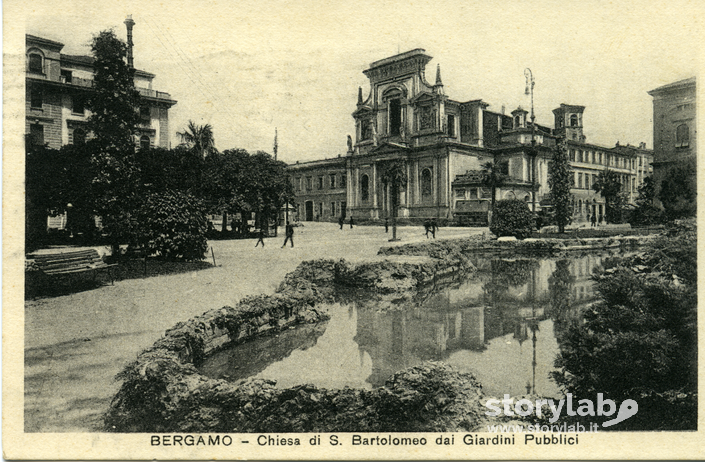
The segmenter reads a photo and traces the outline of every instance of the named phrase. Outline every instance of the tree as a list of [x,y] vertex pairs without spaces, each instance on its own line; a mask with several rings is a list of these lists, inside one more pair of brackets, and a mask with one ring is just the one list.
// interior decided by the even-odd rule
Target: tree
[[402,161],[394,161],[387,165],[381,179],[385,187],[390,186],[391,188],[391,205],[392,225],[393,233],[391,241],[397,241],[396,231],[397,231],[396,221],[400,187],[407,184],[408,178],[406,172],[406,164]]
[[606,212],[606,220],[610,223],[622,223],[622,212],[626,202],[626,196],[622,189],[623,189],[617,173],[608,169],[604,169],[598,176],[592,187],[593,190],[601,194],[605,200]]
[[89,99],[88,104],[91,114],[88,123],[94,137],[89,143],[92,154],[92,161],[96,170],[93,184],[96,210],[102,218],[104,229],[110,236],[114,251],[121,242],[130,241],[134,230],[134,213],[140,206],[139,183],[139,170],[135,161],[135,151],[134,136],[139,120],[138,112],[140,97],[134,86],[134,69],[126,64],[127,45],[116,37],[112,29],[100,33],[93,38],[92,49],[94,57],[94,90]]
[[208,155],[215,152],[214,138],[211,124],[199,125],[195,124],[193,121],[189,120],[187,127],[183,132],[177,132],[183,143],[187,145],[197,156],[204,158]]
[[629,220],[632,225],[648,225],[656,223],[661,220],[661,210],[655,205],[656,193],[656,185],[652,177],[644,177],[642,185],[638,188],[638,197],[636,200],[637,207],[631,215]]
[[494,212],[496,201],[496,189],[504,184],[508,176],[502,172],[501,167],[495,160],[482,165],[483,175],[481,183],[491,189],[491,205],[492,213],[494,216]]
[[697,190],[696,185],[693,179],[695,170],[695,166],[686,164],[670,168],[666,173],[661,183],[661,187],[658,196],[664,208],[667,218],[671,220],[687,217],[695,216],[696,212],[696,204]]
[[569,165],[565,139],[564,137],[557,144],[548,166],[548,183],[550,190],[550,197],[553,207],[554,220],[558,226],[560,234],[565,231],[565,226],[570,223],[572,214],[571,197],[570,190],[572,186],[572,172]]
[[515,199],[499,200],[496,205],[496,214],[494,214],[490,227],[490,231],[498,237],[507,236],[514,236],[519,239],[528,238],[535,228],[535,219],[533,213],[529,210],[528,206],[524,201]]

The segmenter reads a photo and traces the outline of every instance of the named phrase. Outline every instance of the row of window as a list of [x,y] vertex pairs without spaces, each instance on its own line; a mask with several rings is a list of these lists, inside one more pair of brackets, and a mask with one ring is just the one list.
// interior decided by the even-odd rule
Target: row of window
[[[45,145],[44,126],[40,124],[30,124],[29,142],[34,146],[41,146]],[[88,137],[86,131],[81,128],[75,128],[69,131],[69,144],[80,145],[85,143]],[[148,149],[153,146],[153,143],[151,137],[147,135],[142,135],[139,139],[139,149]]]
[[[432,168],[424,168],[421,172],[420,179],[421,191],[421,196],[422,200],[432,198],[433,194]],[[363,174],[360,178],[360,198],[362,202],[367,202],[370,198],[370,180],[368,174]],[[405,190],[404,184],[401,186],[400,192]]]
[[[71,105],[72,113],[78,115],[84,115],[87,108],[87,96],[78,94],[71,97]],[[30,107],[33,109],[42,109],[44,102],[44,95],[42,89],[34,86],[30,91]],[[141,105],[139,109],[140,118],[143,123],[149,123],[151,120],[151,109],[149,105]]]
[[[593,174],[577,172],[574,177],[573,187],[577,189],[585,189],[590,190],[597,181],[598,176],[597,174]],[[631,184],[631,191],[634,192],[636,191],[636,178],[634,177],[629,178],[629,176],[625,175],[620,175],[620,182],[623,186],[623,189],[628,190]]]
[[[388,134],[392,136],[398,136],[401,132],[401,106],[397,104],[398,100],[391,100],[389,107],[389,130]],[[435,112],[431,111],[430,108],[421,108],[418,117],[418,126],[420,130],[435,128]],[[370,119],[361,121],[360,140],[371,140],[373,137],[373,123]],[[447,123],[446,128],[447,135],[452,138],[456,138],[455,115],[449,114],[446,118]]]
[[[338,181],[338,174],[327,174],[328,182],[325,181],[326,176],[320,176],[316,177],[316,190],[323,190],[327,182],[328,189],[341,189],[346,187],[347,182],[347,178],[345,174],[340,174],[340,181]],[[297,191],[313,191],[314,177],[310,176],[306,177],[300,177],[294,180],[294,186]]]
[[[636,169],[636,159],[630,159],[620,156],[607,154],[597,151],[591,151],[575,150],[571,149],[569,152],[569,157],[572,162],[589,163],[609,166],[617,168],[627,168]],[[639,165],[641,165],[641,156],[639,159]]]

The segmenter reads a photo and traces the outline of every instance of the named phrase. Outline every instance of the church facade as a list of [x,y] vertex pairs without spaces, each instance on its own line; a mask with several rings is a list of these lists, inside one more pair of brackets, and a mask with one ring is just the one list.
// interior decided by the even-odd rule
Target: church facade
[[[369,78],[370,90],[367,96],[359,88],[357,105],[352,115],[355,125],[354,136],[348,136],[347,156],[311,163],[298,163],[289,167],[295,185],[305,184],[304,175],[314,178],[330,174],[325,169],[341,170],[344,158],[346,180],[343,206],[330,209],[338,215],[321,210],[316,216],[326,221],[346,214],[361,220],[382,220],[392,215],[391,186],[382,181],[386,169],[400,162],[404,165],[407,181],[401,188],[397,216],[412,220],[430,218],[460,222],[486,222],[492,193],[483,178],[490,163],[506,177],[504,183],[495,189],[496,199],[514,198],[526,201],[530,209],[537,212],[548,207],[548,163],[558,141],[566,140],[574,176],[575,221],[586,220],[590,214],[604,214],[604,199],[590,189],[600,171],[607,168],[618,171],[622,177],[624,190],[634,199],[645,167],[648,171],[652,153],[643,145],[608,148],[586,143],[583,133],[583,106],[561,104],[554,112],[555,127],[551,128],[531,123],[526,110],[518,108],[509,115],[488,110],[489,104],[481,100],[461,101],[446,96],[439,66],[432,84],[426,78],[426,67],[432,58],[421,48],[373,62],[363,73]],[[296,199],[305,209],[312,200],[304,190]],[[319,196],[318,204],[333,203]]]

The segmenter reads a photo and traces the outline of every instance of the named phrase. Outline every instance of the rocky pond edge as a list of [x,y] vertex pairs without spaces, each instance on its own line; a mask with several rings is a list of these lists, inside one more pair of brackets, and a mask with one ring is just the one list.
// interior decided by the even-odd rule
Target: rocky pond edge
[[[203,376],[196,368],[204,359],[218,350],[301,324],[324,322],[330,317],[320,304],[331,300],[336,286],[353,287],[380,294],[398,294],[412,292],[446,274],[475,271],[467,255],[478,252],[505,253],[554,253],[639,246],[653,236],[618,236],[607,238],[581,239],[527,239],[520,241],[469,239],[442,240],[382,247],[379,253],[383,260],[355,263],[339,260],[306,260],[287,275],[274,294],[246,297],[235,306],[211,310],[169,329],[164,336],[144,351],[115,378],[123,383],[105,415],[104,430],[111,432],[256,432],[471,431],[481,429],[488,423],[481,384],[470,374],[459,372],[441,362],[428,362],[394,374],[383,387],[372,390],[349,388],[329,390],[306,384],[284,389],[276,387],[272,380],[248,379],[235,383]],[[424,257],[409,260],[400,256]]]

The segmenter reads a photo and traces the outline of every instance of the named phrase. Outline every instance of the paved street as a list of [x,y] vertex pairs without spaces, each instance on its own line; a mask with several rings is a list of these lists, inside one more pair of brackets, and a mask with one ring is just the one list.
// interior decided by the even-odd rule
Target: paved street
[[[143,349],[149,346],[174,324],[213,308],[234,304],[244,296],[274,291],[285,275],[305,260],[320,258],[343,258],[351,260],[374,258],[380,246],[387,245],[392,231],[385,235],[383,227],[356,226],[352,231],[346,223],[342,231],[334,223],[305,223],[304,227],[295,228],[294,248],[281,248],[284,238],[282,229],[279,237],[266,239],[266,247],[254,248],[256,239],[211,241],[218,267],[195,272],[120,281],[91,290],[64,296],[28,301],[25,307],[25,430],[29,432],[67,432],[95,431],[100,428],[102,415],[118,387],[113,377]],[[437,239],[457,238],[487,232],[487,228],[440,228]],[[398,228],[399,244],[426,240],[422,226]]]

